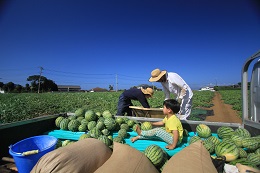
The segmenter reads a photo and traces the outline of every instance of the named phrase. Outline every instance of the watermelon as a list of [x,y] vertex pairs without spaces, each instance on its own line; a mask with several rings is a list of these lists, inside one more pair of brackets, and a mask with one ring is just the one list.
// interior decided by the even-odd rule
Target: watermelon
[[80,122],[84,119],[86,119],[82,116],[81,116],[76,119]]
[[85,120],[87,119],[82,119],[81,122],[81,124],[88,125],[89,121]]
[[108,146],[112,145],[112,141],[106,136],[104,135],[100,135],[98,138],[98,140],[101,140],[104,144]]
[[105,126],[108,130],[114,130],[116,126],[116,122],[114,118],[105,118],[104,122]]
[[125,120],[121,117],[117,117],[116,120],[116,121],[120,126],[124,121]]
[[69,141],[67,145],[75,143],[77,141]]
[[72,115],[68,116],[69,121],[70,120],[74,120],[78,118],[74,115]]
[[67,146],[69,143],[70,145],[71,140],[64,140],[62,143],[62,147]]
[[259,154],[260,156],[260,148],[258,148],[255,152],[255,154]]
[[127,122],[127,123],[130,128],[134,126],[133,125],[135,124],[135,121],[134,120],[130,120],[128,121]]
[[97,121],[96,127],[100,130],[102,131],[105,127],[105,126],[104,122],[100,121],[98,123]]
[[260,164],[260,155],[258,154],[253,153],[249,153],[247,157],[248,160],[257,166],[259,166]]
[[228,143],[235,144],[234,141],[230,138],[226,138],[222,139],[222,142],[227,142]]
[[259,144],[260,146],[260,135],[256,136],[251,137],[256,140]]
[[85,119],[88,121],[96,121],[98,117],[93,110],[87,110],[85,113]]
[[242,137],[251,137],[251,135],[249,131],[243,128],[237,128],[234,132],[234,134]]
[[99,121],[104,122],[105,118],[103,117],[99,117],[97,121],[97,122],[101,122]]
[[101,112],[97,112],[95,113],[98,117],[98,118],[102,117],[102,116]]
[[68,118],[64,118],[60,123],[60,129],[64,130],[68,130],[68,125],[70,121]]
[[220,139],[219,139],[215,136],[211,136],[209,137],[206,139],[204,139],[210,141],[214,143],[214,145],[216,145],[221,142]]
[[113,117],[110,111],[109,110],[105,110],[104,112],[103,110],[102,116],[105,118],[112,118]]
[[60,125],[61,121],[65,118],[62,116],[60,116],[55,119],[55,123],[56,127],[60,128]]
[[126,129],[123,128],[118,131],[118,136],[119,136],[123,138],[127,137],[128,134]]
[[183,137],[188,137],[189,135],[189,133],[187,129],[183,129]]
[[113,136],[112,135],[108,135],[108,137],[112,142],[113,140]]
[[246,158],[247,156],[247,152],[242,148],[238,148],[239,150],[239,158]]
[[117,137],[113,138],[113,142],[115,142],[122,143],[123,144],[127,142],[124,140],[125,139],[119,136],[115,136]]
[[130,129],[129,125],[125,123],[124,123],[120,125],[120,129],[125,129],[127,131],[131,130]]
[[90,121],[87,126],[89,130],[92,130],[95,126],[96,128],[97,122],[95,121]]
[[164,159],[164,153],[163,149],[160,146],[153,144],[145,148],[144,153],[147,158],[152,162],[155,167],[156,165],[156,167],[160,165]]
[[108,136],[110,133],[111,132],[107,129],[103,129],[101,132],[103,133],[101,134]]
[[215,152],[217,156],[224,156],[226,157],[226,161],[229,162],[235,160],[239,157],[239,151],[238,147],[234,144],[227,142],[223,142],[223,141],[221,142],[215,146]]
[[59,139],[58,139],[56,144],[55,149],[62,147],[62,141]]
[[242,142],[244,138],[243,136],[239,136],[238,134],[235,134],[231,136],[231,140],[234,142],[237,147],[242,147]]
[[89,131],[90,136],[94,138],[98,139],[99,136],[102,135],[102,132],[98,129],[95,127]]
[[78,131],[81,132],[86,132],[87,130],[87,125],[85,124],[80,124],[78,128]]
[[141,126],[141,130],[151,130],[152,129],[152,125],[151,122],[146,121],[142,123]]
[[128,117],[123,117],[124,122],[126,123],[130,120],[129,119]]
[[164,150],[162,150],[164,155],[163,154],[163,159],[161,163],[159,163],[161,164],[157,166],[157,169],[160,170],[161,173],[164,167],[168,161],[170,157],[166,151]]
[[83,108],[78,108],[75,112],[75,116],[79,117],[82,116],[82,118],[85,114],[85,109]]
[[208,128],[210,127],[204,124],[201,124],[197,125],[196,129],[196,133],[197,133],[199,137],[203,138],[207,138],[212,135],[211,130],[212,129]]
[[197,141],[201,140],[202,139],[198,136],[192,136],[189,141],[189,144],[191,144]]
[[78,120],[74,119],[70,121],[68,125],[68,130],[73,131],[71,132],[75,132],[78,131],[79,125],[80,127],[80,122]]
[[231,165],[237,165],[235,164],[239,163],[243,165],[245,165],[253,168],[258,169],[257,166],[246,158],[242,158],[234,160],[228,163]]
[[234,133],[234,129],[230,128],[232,127],[226,126],[222,126],[217,129],[217,134],[220,139],[227,138],[231,137]]
[[79,137],[79,141],[80,140],[87,138],[91,138],[90,134],[83,134]]
[[203,143],[204,147],[208,150],[210,154],[214,153],[215,149],[215,145],[212,141],[208,140],[204,140]]
[[243,147],[248,149],[252,151],[256,150],[257,148],[258,150],[259,145],[258,140],[257,142],[254,138],[250,137],[246,137],[248,138],[244,138],[242,141],[242,145]]

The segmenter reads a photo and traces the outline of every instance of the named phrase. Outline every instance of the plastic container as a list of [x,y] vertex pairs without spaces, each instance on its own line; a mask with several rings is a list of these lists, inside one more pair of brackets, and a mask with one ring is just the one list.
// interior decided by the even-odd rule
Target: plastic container
[[9,149],[9,153],[13,156],[15,163],[19,173],[29,173],[41,157],[45,154],[55,149],[58,139],[55,137],[47,135],[39,135],[41,136],[36,136],[28,138],[25,139],[18,142],[13,145],[11,145]]

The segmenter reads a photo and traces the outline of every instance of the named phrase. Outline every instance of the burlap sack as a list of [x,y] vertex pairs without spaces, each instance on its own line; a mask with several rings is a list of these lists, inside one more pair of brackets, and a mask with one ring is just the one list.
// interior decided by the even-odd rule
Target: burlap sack
[[212,162],[210,154],[200,141],[196,141],[198,142],[193,143],[176,154],[170,158],[170,159],[166,164],[163,169],[162,173],[217,173],[217,171]]
[[57,149],[46,154],[42,157],[40,159],[31,171],[31,173],[88,173],[92,173],[104,163],[112,155],[112,150],[108,147],[101,141],[97,139],[91,138],[88,138],[81,140],[63,147]]
[[158,171],[148,158],[142,153],[134,148],[128,145],[115,142],[114,143],[113,152],[110,158],[100,167],[94,172],[97,173],[159,173]]

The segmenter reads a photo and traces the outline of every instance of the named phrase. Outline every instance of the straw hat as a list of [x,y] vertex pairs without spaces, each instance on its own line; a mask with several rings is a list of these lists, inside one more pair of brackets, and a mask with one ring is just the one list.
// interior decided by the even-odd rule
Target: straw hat
[[166,73],[166,71],[164,70],[161,71],[161,70],[157,68],[158,69],[154,69],[151,73],[151,76],[149,80],[151,82],[155,82],[161,79],[161,77],[165,75]]
[[152,88],[147,88],[145,89],[141,88],[141,90],[144,94],[148,94],[152,97],[154,92]]

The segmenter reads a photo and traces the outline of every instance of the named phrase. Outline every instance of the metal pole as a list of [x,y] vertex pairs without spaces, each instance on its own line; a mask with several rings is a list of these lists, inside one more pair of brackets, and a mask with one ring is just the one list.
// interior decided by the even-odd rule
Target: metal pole
[[43,68],[41,66],[40,69],[40,74],[38,84],[38,94],[40,91],[40,86],[41,76]]
[[116,93],[118,90],[118,84],[117,73],[116,76]]

